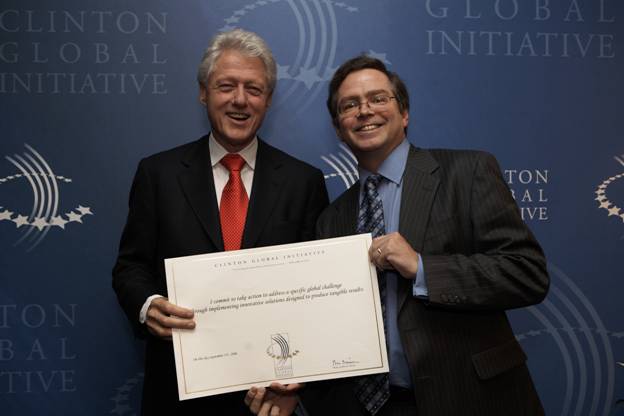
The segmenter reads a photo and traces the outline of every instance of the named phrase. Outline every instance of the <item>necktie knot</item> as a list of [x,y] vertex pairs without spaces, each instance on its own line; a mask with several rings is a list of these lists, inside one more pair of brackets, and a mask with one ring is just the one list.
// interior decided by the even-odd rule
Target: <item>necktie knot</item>
[[375,189],[376,190],[380,183],[383,177],[379,174],[374,174],[369,176],[368,176],[365,182],[365,186],[367,190],[371,190]]
[[381,181],[383,177],[377,173],[372,175],[368,176],[364,183],[365,195],[368,198],[372,201],[375,200],[379,200],[378,188]]
[[235,171],[240,172],[245,163],[245,161],[239,154],[235,153],[228,153],[221,159],[220,163],[224,166],[231,172]]

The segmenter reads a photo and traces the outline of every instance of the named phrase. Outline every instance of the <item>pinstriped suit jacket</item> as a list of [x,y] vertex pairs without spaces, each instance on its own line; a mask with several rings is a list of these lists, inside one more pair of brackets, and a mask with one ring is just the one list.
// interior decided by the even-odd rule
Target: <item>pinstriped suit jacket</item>
[[[399,282],[397,321],[403,347],[409,364],[419,415],[540,415],[543,411],[525,363],[526,356],[516,341],[504,310],[540,303],[547,293],[549,282],[544,255],[538,243],[523,221],[494,157],[482,151],[424,150],[411,147],[403,178],[399,231],[422,257],[429,295],[428,303],[411,296],[411,282],[406,279]],[[302,393],[304,404],[311,414],[360,414],[360,407],[353,395],[352,379],[346,379],[310,384]],[[322,213],[317,223],[317,238],[324,238],[354,234],[356,229],[359,187],[356,183]]]

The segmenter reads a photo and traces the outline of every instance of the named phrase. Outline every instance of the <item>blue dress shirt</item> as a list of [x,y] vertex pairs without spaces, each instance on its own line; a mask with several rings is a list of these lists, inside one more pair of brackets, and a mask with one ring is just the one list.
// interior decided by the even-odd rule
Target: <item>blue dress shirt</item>
[[[403,177],[410,145],[406,139],[401,144],[397,146],[381,165],[376,173],[380,174],[383,178],[378,188],[378,192],[382,201],[386,234],[398,231],[399,227],[401,196],[403,184]],[[405,278],[393,271],[386,271],[386,331],[390,371],[389,378],[392,385],[410,388],[412,384],[409,369],[400,339],[397,322],[398,307],[397,302],[398,280]],[[421,256],[418,258],[418,270],[413,285],[413,296],[426,298],[428,294],[426,286],[424,270]],[[360,204],[363,196],[363,185],[367,177],[374,174],[358,166],[360,185]]]

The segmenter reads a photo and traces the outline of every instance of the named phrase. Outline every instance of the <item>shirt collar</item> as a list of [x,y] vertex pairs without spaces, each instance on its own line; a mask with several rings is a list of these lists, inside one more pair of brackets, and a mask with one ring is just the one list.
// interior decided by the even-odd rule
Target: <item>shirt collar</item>
[[[217,142],[212,133],[211,132],[209,139],[209,147],[211,163],[212,168],[219,163],[224,156],[229,153],[222,145]],[[252,170],[255,170],[255,165],[258,146],[258,140],[256,135],[251,142],[243,149],[237,153],[242,157]]]
[[[409,142],[405,138],[390,154],[381,164],[378,170],[378,174],[379,174],[388,180],[398,185],[401,183],[402,178],[405,168],[409,151]],[[361,187],[365,181],[372,173],[358,165],[358,170]]]

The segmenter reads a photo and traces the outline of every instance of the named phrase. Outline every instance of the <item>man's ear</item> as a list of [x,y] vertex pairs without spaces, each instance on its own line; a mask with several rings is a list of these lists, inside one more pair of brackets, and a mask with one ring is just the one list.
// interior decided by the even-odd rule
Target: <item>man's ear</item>
[[199,101],[205,106],[207,105],[208,97],[208,91],[204,85],[200,83],[199,88]]
[[340,129],[338,125],[336,120],[332,120],[332,125],[337,136],[343,143],[344,141],[344,140],[341,134]]

